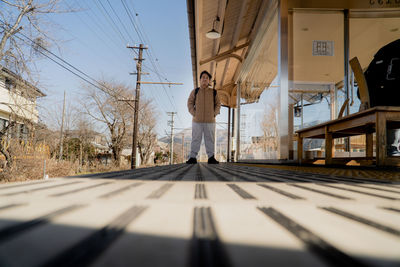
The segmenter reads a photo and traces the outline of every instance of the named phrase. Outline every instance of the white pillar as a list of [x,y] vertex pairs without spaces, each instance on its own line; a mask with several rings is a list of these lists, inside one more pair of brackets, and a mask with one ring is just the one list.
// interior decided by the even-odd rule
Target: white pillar
[[288,109],[289,75],[288,52],[288,0],[280,0],[278,7],[278,71],[279,91],[279,95],[278,122],[279,142],[278,155],[278,159],[289,159],[289,122]]
[[237,87],[237,100],[236,117],[235,115],[236,121],[236,127],[237,131],[236,136],[236,156],[235,161],[238,161],[240,157],[240,103],[241,87],[241,83],[239,80]]

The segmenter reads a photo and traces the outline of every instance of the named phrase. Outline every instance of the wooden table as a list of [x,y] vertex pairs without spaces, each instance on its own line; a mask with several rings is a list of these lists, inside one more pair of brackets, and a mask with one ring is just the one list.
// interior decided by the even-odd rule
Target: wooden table
[[366,159],[373,160],[373,133],[376,132],[376,166],[400,166],[400,157],[393,157],[387,156],[387,129],[395,129],[400,128],[400,107],[378,106],[334,120],[296,131],[298,139],[298,160],[300,164],[303,159],[303,138],[318,138],[325,139],[325,164],[330,166],[333,162],[332,155],[333,139],[365,134],[366,136]]

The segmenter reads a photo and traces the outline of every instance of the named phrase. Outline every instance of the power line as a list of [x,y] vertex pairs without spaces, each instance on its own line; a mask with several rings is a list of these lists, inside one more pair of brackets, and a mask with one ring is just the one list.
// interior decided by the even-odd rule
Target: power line
[[[105,86],[85,73],[55,54],[43,47],[39,47],[44,50],[39,52],[63,68],[90,84],[101,90],[102,90]],[[120,28],[117,24],[115,19],[114,19],[100,0],[98,0],[99,3],[93,0],[103,16],[107,20],[114,31],[113,32],[118,35],[123,42],[126,41],[126,36],[121,32]],[[144,31],[141,30],[140,26],[143,27],[138,19],[136,23],[135,22],[134,16],[125,1],[126,0],[120,0],[139,38],[142,40],[148,39]],[[153,68],[147,67],[158,77],[159,81],[167,80],[160,70],[158,63],[154,59],[153,51],[148,51],[150,62]],[[97,22],[105,20],[103,19],[97,19],[91,16],[90,11],[94,16],[98,15],[89,7],[90,12],[86,12],[91,19],[101,31],[103,31],[105,36],[115,44],[115,38],[110,38],[110,35],[105,32],[103,27]],[[108,4],[128,35],[128,39],[133,39],[116,11],[112,6],[109,0],[107,0]],[[163,89],[171,105],[177,110],[173,95],[171,95],[163,84]],[[45,51],[63,63],[58,62],[45,53],[43,52]],[[151,90],[151,93],[156,101],[164,104],[163,101],[159,101],[154,95]],[[103,41],[95,31],[93,31],[99,39]],[[75,1],[80,7],[82,2]],[[28,36],[23,36],[32,42],[33,42]],[[80,19],[89,27],[89,24],[85,23],[81,17]],[[182,123],[182,119],[178,116],[179,121]],[[160,94],[154,94],[159,97],[160,97]],[[152,46],[150,45],[151,49],[153,50]],[[64,65],[70,66],[68,68]],[[163,106],[159,104],[160,107]]]
[[[79,13],[74,13],[74,15],[78,17],[81,22],[85,25],[86,25],[90,32],[96,36],[100,41],[108,47],[109,51],[113,51],[114,52],[114,56],[112,57],[111,58],[111,54],[103,55],[101,56],[110,56],[108,59],[110,61],[115,60],[118,56],[121,60],[122,56],[119,54],[115,53],[116,52],[116,50],[111,47],[109,42],[108,42],[100,36],[104,36],[105,34],[99,35],[95,28],[94,28],[85,21]],[[93,48],[93,47],[88,45],[82,40],[78,37],[68,31],[70,35],[74,37],[74,39],[78,39],[82,44],[88,48],[90,48],[91,53]],[[72,8],[67,2],[66,4],[67,6],[72,9]],[[77,3],[83,10],[83,7],[77,2]],[[95,25],[102,29],[98,24]],[[121,64],[122,60],[117,63]],[[98,53],[93,53],[97,55]],[[107,36],[109,37],[109,35],[106,35]],[[89,12],[88,15],[90,15]],[[115,39],[110,39],[113,40]]]
[[[166,109],[162,107],[161,103],[163,103],[163,101],[161,101],[156,97],[155,96],[151,90],[151,92],[152,98],[157,102],[159,107],[160,107],[165,111]],[[104,35],[109,36],[107,37],[111,36],[104,31],[104,27],[98,26],[100,25],[96,22],[99,20],[93,19],[89,12],[88,14],[92,19],[95,24],[103,31]],[[108,0],[107,1],[108,3],[112,9],[114,13],[117,17],[118,19],[121,23],[126,32],[128,32],[126,29],[126,28],[117,14],[115,10],[112,6]],[[92,15],[96,16],[92,9],[89,8],[89,10],[94,14]],[[136,50],[132,50],[134,51],[137,56],[138,54],[138,52]],[[132,36],[129,35],[129,38],[133,39]],[[115,39],[111,38],[111,40],[115,41]],[[76,3],[80,5],[78,6],[81,6],[79,2]],[[103,14],[104,17],[104,12],[102,12]],[[110,22],[109,20],[106,21]],[[157,94],[156,94],[157,96],[159,95]],[[99,6],[98,7],[99,9]],[[103,7],[104,9],[104,6]],[[115,45],[115,42],[114,43]]]
[[[126,32],[128,32],[121,19],[120,19],[115,10],[112,6],[108,0],[107,1],[117,18],[121,23],[122,27],[124,28]],[[110,19],[106,21],[110,21],[114,22],[112,26],[114,25],[114,28],[118,28],[118,27],[114,21],[115,20],[112,20],[110,13],[105,9],[104,5],[101,4],[100,0],[99,1],[99,2],[103,8],[107,13],[107,14]],[[163,103],[163,102],[157,99],[151,91],[154,101],[158,102],[158,106],[163,106],[159,103]],[[137,30],[138,35],[142,36],[140,32],[140,29],[138,29],[135,27],[135,30]],[[104,13],[99,7],[96,2],[96,4],[97,6],[103,14],[104,17]],[[131,15],[128,8],[127,12],[128,16]],[[130,17],[131,22],[133,23],[133,19]],[[122,33],[120,30],[119,32],[122,37]],[[128,33],[129,37],[133,39],[129,34],[130,33]],[[135,53],[138,54],[138,52],[134,50]],[[123,1],[124,7],[126,7],[126,6]],[[136,26],[134,24],[132,25]],[[126,38],[124,37],[123,37],[124,39]],[[169,97],[168,94],[167,96]],[[164,107],[163,109],[165,110]],[[141,39],[143,39],[142,37]]]
[[[150,42],[147,37],[145,33],[141,31],[140,26],[143,28],[143,26],[141,25],[137,25],[134,21],[133,16],[126,3],[125,4],[125,0],[121,0],[121,1],[128,16],[138,36],[141,40],[144,43],[148,43],[150,48],[147,51],[151,63],[153,67],[151,70],[158,75],[161,82],[163,77],[166,81],[167,80],[161,73],[160,75],[160,71],[155,63],[152,51],[153,49]],[[139,18],[137,23],[141,24]],[[137,13],[133,6],[133,10],[135,11],[136,15]],[[167,95],[169,97],[168,92]],[[173,105],[172,101],[171,104]],[[145,67],[148,68],[150,67]]]
[[[100,0],[93,0],[93,1],[103,15],[109,22],[111,26],[115,30],[119,33],[119,36],[123,42],[128,43],[128,42],[124,37],[118,27],[113,20],[108,12],[105,8]],[[101,6],[101,7],[97,4],[99,3]],[[105,13],[104,13],[102,9],[104,9]]]
[[109,5],[111,9],[119,21],[125,31],[130,39],[132,40],[130,41],[134,41],[134,37],[133,39],[132,37],[129,33],[124,24],[116,12],[113,7],[110,3],[109,0],[107,0],[107,2]]
[[[116,38],[111,38],[111,35],[109,34],[105,31],[106,26],[104,23],[104,26],[100,25],[99,21],[100,22],[104,21],[97,15],[90,6],[86,6],[88,5],[83,1],[84,2],[79,2],[78,0],[74,0],[76,5],[78,5],[86,11],[90,11],[91,12],[86,12],[87,16],[90,17],[90,21],[91,21],[96,25],[98,29],[103,32],[103,34],[109,38],[118,48],[119,46],[120,45],[116,42]],[[81,6],[84,5],[85,5],[85,7]]]
[[[35,42],[24,34],[20,32],[16,33],[20,35],[27,39],[34,44],[38,45],[40,49],[34,48],[37,52],[41,53],[41,54],[60,66],[70,72],[88,83],[104,92],[104,88],[109,89],[96,80],[77,68],[72,65],[50,51],[45,48],[39,44],[39,45]],[[69,66],[77,71],[95,82],[101,86],[96,85],[72,70],[68,68],[59,62],[58,62],[42,51],[41,49],[43,49],[44,50],[58,59]],[[27,41],[20,37],[16,36],[15,37],[17,38],[26,43],[27,43]],[[0,19],[0,22],[4,23],[5,22]],[[4,29],[6,28],[2,26],[0,26]]]
[[137,29],[137,25],[134,23],[133,16],[130,11],[125,2],[125,0],[121,0],[121,4],[122,3],[125,10],[129,18],[129,19],[131,22],[139,38],[143,42],[145,41],[144,38],[142,38],[141,34],[138,28]]
[[[154,88],[152,85],[151,87],[153,90],[150,90],[151,97],[156,101],[158,105],[162,110],[162,111],[166,112],[166,110],[167,110],[165,106],[163,106],[163,101],[160,101],[160,99],[158,99],[159,95],[153,93]],[[80,17],[82,16],[78,16],[81,21],[90,29],[94,32],[88,24]],[[103,28],[101,27],[96,23],[96,27],[97,26],[101,29],[102,29],[104,33],[105,33]],[[84,9],[80,4],[78,1],[77,4],[83,9]],[[103,40],[96,34],[99,38],[101,40],[105,43],[104,40]],[[66,4],[70,7],[72,7],[68,5],[69,4]],[[105,35],[109,36],[108,34]],[[96,22],[96,20],[93,21]],[[90,15],[89,12],[88,14]],[[135,49],[134,51],[136,52]],[[112,40],[114,40],[113,38]]]
[[[137,20],[137,32],[140,38],[144,42],[149,44],[149,48],[151,48],[147,50],[148,55],[149,53],[149,57],[153,62],[155,64],[153,64],[156,70],[153,71],[163,78],[166,79],[165,76],[165,74],[160,73],[160,70],[159,70],[154,62],[153,56],[153,52],[154,50],[145,31],[143,30],[142,32],[141,28],[144,29],[144,28],[139,18]],[[130,2],[135,13],[137,14],[135,7],[133,6],[133,2]],[[129,7],[128,9],[128,13],[132,15],[129,10]],[[131,19],[132,24],[133,23],[133,19]],[[155,56],[156,60],[157,62],[157,58]],[[122,0],[124,1],[126,0]]]
[[[46,48],[39,45],[40,49],[34,49],[36,50],[41,54],[61,67],[79,78],[87,83],[100,90],[104,92],[104,88],[109,89],[105,86],[96,80],[85,73],[55,54],[48,50]],[[34,41],[27,36],[20,32],[19,34],[26,38],[28,40],[32,43],[36,43]],[[17,36],[14,36],[17,38],[21,40],[26,43],[27,43],[27,41]],[[54,56],[54,57],[62,62],[62,63],[59,62],[50,56],[50,55]],[[158,102],[160,101],[153,95],[153,99],[155,99],[157,103]],[[84,77],[83,76],[83,75],[93,81],[93,82],[90,81]],[[44,51],[45,51],[49,53],[49,55],[43,52]],[[162,108],[165,113],[166,109]],[[74,69],[75,71],[71,70],[70,68]],[[161,107],[160,103],[158,106]],[[82,75],[78,74],[81,73]],[[98,85],[94,84],[97,83]],[[71,67],[69,68],[67,66]],[[161,103],[163,103],[162,100]]]
[[[121,0],[121,1],[128,16],[138,36],[144,43],[148,43],[150,48],[147,52],[149,56],[150,62],[153,67],[153,71],[158,77],[159,81],[163,81],[163,75],[161,75],[156,63],[155,63],[152,52],[153,49],[149,40],[145,40],[147,36],[144,35],[140,29],[139,25],[137,25],[134,21],[133,16],[124,0]],[[171,105],[172,106],[173,106],[175,110],[177,110],[173,96],[172,97],[172,101],[170,96],[165,87],[166,86],[162,86],[165,93]],[[183,124],[181,118],[177,116],[181,124]],[[133,9],[137,15],[137,13],[134,7],[131,9]],[[141,25],[140,21],[139,20],[138,21]]]
[[[97,15],[93,11],[91,8],[86,6],[86,8],[81,5],[82,4],[86,2],[80,2],[76,0],[75,0],[75,4],[76,4],[80,7],[85,10],[89,10],[91,12],[85,12],[86,15],[87,13],[87,18],[103,33],[102,36],[104,36],[114,45],[120,49],[121,45],[117,43],[115,38],[111,38],[111,35],[107,33],[104,29],[105,29],[105,27],[100,25],[98,21],[103,21],[100,19],[96,19]],[[81,19],[96,36],[106,44],[100,36],[100,35],[95,32],[97,31],[92,30],[88,23],[86,23],[81,17]],[[122,51],[124,50],[117,49],[113,49],[110,47],[110,51],[116,52],[117,51]],[[119,55],[122,59],[122,54],[118,54]]]

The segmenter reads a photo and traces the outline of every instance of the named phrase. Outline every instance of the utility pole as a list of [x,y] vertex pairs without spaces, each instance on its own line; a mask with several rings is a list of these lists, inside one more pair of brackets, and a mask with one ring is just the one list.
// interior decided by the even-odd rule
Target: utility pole
[[63,110],[62,113],[62,119],[60,133],[60,146],[59,157],[59,161],[62,160],[63,150],[63,129],[64,123],[65,111],[66,97],[66,93],[64,90]]
[[149,49],[142,44],[138,46],[127,46],[127,48],[132,49],[139,49],[139,57],[133,59],[137,61],[136,65],[137,71],[136,73],[129,73],[132,75],[137,75],[136,87],[134,103],[134,118],[133,139],[132,144],[131,165],[131,169],[135,169],[137,167],[136,164],[137,138],[138,132],[138,123],[140,91],[140,84],[159,84],[178,85],[182,85],[183,83],[160,82],[145,82],[141,81],[141,75],[149,73],[142,73],[141,68],[142,70],[143,53],[143,49]]
[[171,120],[169,122],[168,120],[168,125],[171,126],[171,134],[170,151],[170,159],[169,163],[170,165],[173,164],[173,156],[174,138],[174,115],[178,113],[176,112],[167,112],[168,115],[171,116]]
[[143,57],[143,49],[148,49],[142,44],[141,43],[139,47],[134,46],[132,47],[128,46],[128,48],[135,49],[139,49],[139,57],[134,59],[137,61],[136,65],[137,71],[136,76],[137,74],[137,79],[136,86],[134,104],[134,117],[133,138],[132,144],[131,165],[131,169],[135,169],[137,167],[136,164],[137,145],[138,125],[138,116],[140,95],[141,73]]

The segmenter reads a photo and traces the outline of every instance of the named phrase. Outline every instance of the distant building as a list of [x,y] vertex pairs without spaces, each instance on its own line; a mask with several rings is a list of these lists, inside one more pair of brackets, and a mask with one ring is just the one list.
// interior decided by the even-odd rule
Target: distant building
[[21,138],[27,138],[28,134],[28,128],[25,123],[28,121],[34,124],[38,123],[39,116],[36,102],[37,98],[45,96],[38,88],[25,80],[20,76],[8,69],[0,65],[0,132],[8,125],[11,116],[13,116],[17,123],[16,137]]
[[95,154],[111,154],[111,151],[108,145],[106,136],[105,135],[92,130],[85,130],[87,131],[83,132],[80,130],[68,130],[70,131],[66,131],[65,136],[69,138],[75,138],[80,139],[84,138],[88,140],[86,141],[91,144],[95,150]]

